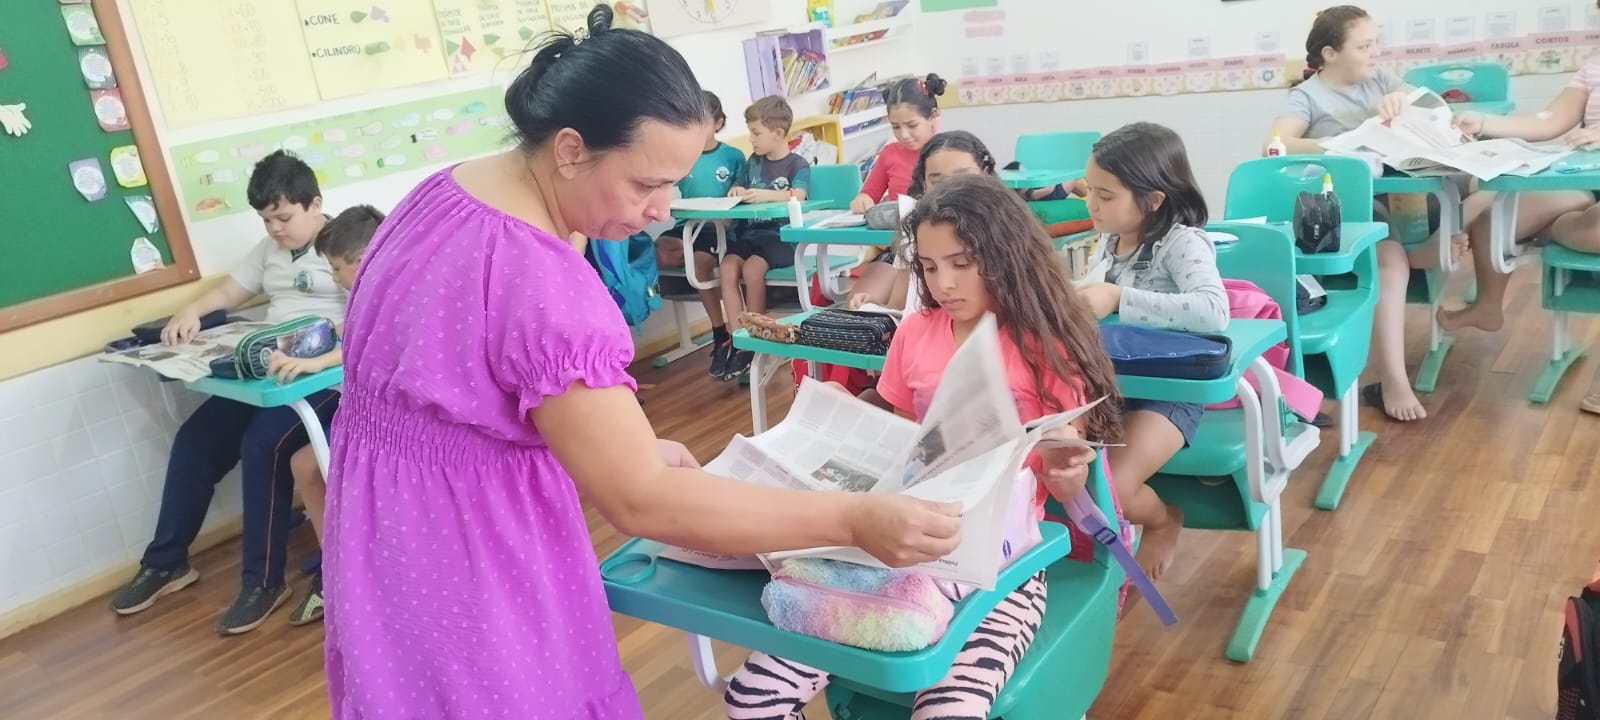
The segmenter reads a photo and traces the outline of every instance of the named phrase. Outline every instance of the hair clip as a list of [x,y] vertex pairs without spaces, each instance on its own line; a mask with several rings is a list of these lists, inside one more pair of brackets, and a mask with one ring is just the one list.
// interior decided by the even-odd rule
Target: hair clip
[[928,95],[928,91],[926,86],[926,82],[924,78],[917,78],[917,87],[920,93],[924,95]]

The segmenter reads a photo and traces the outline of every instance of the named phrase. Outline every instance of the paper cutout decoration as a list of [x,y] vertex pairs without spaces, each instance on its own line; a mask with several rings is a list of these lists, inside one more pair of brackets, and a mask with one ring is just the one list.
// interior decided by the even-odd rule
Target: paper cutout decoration
[[8,66],[9,60],[3,49],[0,49],[0,70],[4,70]]
[[159,218],[152,199],[149,195],[128,195],[123,198],[130,211],[139,221],[147,233],[157,233],[160,228]]
[[60,0],[60,3],[64,5],[71,4],[85,4],[89,2],[89,0]]
[[78,4],[67,4],[61,6],[61,13],[73,44],[79,46],[105,45],[105,41],[91,7],[86,5]]
[[79,48],[79,68],[87,86],[91,89],[105,89],[114,88],[117,84],[111,62],[103,47]]
[[141,274],[159,269],[164,267],[160,252],[146,237],[138,237],[133,242],[130,252],[130,258],[136,274]]
[[6,134],[15,137],[19,137],[27,133],[31,128],[31,122],[26,117],[24,112],[27,108],[27,103],[16,103],[18,104],[0,105],[0,130]]
[[75,161],[69,164],[69,171],[74,187],[87,201],[95,202],[105,198],[107,188],[106,181],[98,159],[94,158],[88,158]]
[[146,186],[147,180],[137,147],[130,145],[114,148],[110,153],[110,160],[114,175],[119,185],[124,188],[134,188]]
[[118,89],[112,88],[104,90],[95,90],[90,93],[96,119],[103,131],[110,132],[125,130],[129,128],[127,113]]

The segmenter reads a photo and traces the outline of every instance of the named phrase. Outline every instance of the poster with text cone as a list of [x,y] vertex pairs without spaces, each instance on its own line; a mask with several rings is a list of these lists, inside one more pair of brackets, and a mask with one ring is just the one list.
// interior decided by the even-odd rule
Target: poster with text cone
[[324,100],[443,79],[447,73],[439,27],[431,0],[297,0],[304,35],[320,95]]

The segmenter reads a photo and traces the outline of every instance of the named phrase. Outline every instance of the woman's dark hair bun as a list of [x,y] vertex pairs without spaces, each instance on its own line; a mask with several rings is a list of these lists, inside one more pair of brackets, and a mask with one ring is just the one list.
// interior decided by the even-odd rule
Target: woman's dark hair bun
[[614,18],[614,11],[608,4],[596,4],[587,17],[587,32],[590,37],[603,33],[612,29]]
[[935,97],[942,96],[947,86],[947,81],[936,74],[930,72],[923,81],[928,95]]

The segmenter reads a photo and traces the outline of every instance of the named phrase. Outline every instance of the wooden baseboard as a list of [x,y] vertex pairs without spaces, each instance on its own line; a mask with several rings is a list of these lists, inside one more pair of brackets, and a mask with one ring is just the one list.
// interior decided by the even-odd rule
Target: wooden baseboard
[[[0,640],[21,631],[49,620],[67,611],[110,594],[127,582],[139,568],[139,561],[135,559],[107,569],[87,579],[56,591],[13,610],[0,614]],[[240,536],[242,528],[242,517],[226,521],[214,528],[202,532],[191,547],[192,556]]]

